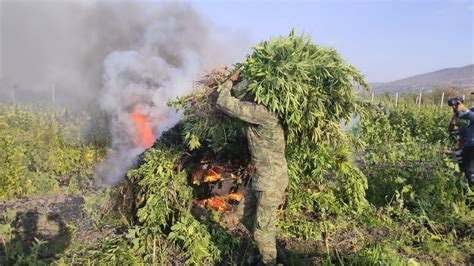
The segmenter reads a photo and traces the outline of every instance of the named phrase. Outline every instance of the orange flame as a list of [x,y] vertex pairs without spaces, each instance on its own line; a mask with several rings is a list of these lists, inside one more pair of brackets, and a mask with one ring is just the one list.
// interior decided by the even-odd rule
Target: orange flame
[[233,173],[229,171],[225,165],[218,165],[210,164],[213,166],[209,167],[208,168],[208,163],[212,161],[210,160],[206,161],[201,161],[202,166],[197,168],[193,173],[192,177],[193,183],[194,184],[199,184],[202,182],[214,182],[222,179],[223,178],[237,179],[237,176]]
[[234,193],[231,193],[227,196],[229,199],[230,200],[238,201],[239,202],[241,201],[243,196],[243,192],[238,192]]
[[243,192],[237,192],[222,196],[216,196],[206,199],[193,201],[193,203],[198,205],[202,208],[208,207],[213,209],[219,212],[229,211],[233,209],[232,208],[228,201],[228,200],[232,200],[240,202],[241,201],[243,196]]
[[225,202],[226,198],[223,196],[217,196],[207,199],[207,205],[215,210],[220,211],[228,211],[232,209],[226,201]]
[[206,176],[205,176],[203,181],[206,182],[212,182],[217,181],[222,178],[221,174],[217,173],[215,170],[215,168],[210,168],[212,169],[208,169]]
[[148,148],[152,146],[154,142],[154,138],[151,126],[150,125],[147,116],[139,112],[136,111],[132,113],[131,112],[130,117],[133,122],[136,129],[137,129],[138,133],[133,139],[133,141],[136,145],[140,145],[145,148]]

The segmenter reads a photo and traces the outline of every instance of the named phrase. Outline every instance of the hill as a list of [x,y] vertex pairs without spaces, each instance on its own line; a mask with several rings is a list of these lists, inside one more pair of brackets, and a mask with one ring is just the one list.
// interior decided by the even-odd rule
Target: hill
[[474,64],[473,64],[462,67],[454,68],[448,68],[428,73],[418,75],[390,82],[371,83],[372,89],[376,92],[404,92],[424,90],[430,90],[437,87],[455,87],[464,89],[469,88],[474,88]]

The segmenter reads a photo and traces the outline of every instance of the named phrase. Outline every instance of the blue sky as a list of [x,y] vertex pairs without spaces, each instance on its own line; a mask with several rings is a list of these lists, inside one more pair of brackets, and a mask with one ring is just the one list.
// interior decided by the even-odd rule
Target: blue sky
[[218,27],[228,28],[241,33],[253,43],[270,38],[272,36],[288,34],[293,26],[299,32],[304,32],[313,36],[315,43],[336,48],[346,61],[354,65],[363,73],[369,81],[390,81],[414,75],[449,67],[459,67],[474,63],[474,0],[401,0],[395,1],[355,0],[279,1],[224,1],[191,1],[191,5],[210,19]]

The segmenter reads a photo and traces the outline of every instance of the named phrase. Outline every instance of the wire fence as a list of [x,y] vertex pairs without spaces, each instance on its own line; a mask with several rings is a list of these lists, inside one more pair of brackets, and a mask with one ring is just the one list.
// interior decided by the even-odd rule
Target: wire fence
[[462,97],[464,100],[464,104],[467,106],[474,104],[474,95],[471,94],[471,91],[463,90],[450,89],[445,91],[437,90],[433,91],[405,92],[392,92],[378,93],[372,92],[368,94],[365,98],[374,104],[378,104],[382,103],[387,106],[396,108],[402,106],[415,106],[420,107],[428,105],[432,106],[437,105],[440,107],[448,107],[448,99],[455,97]]

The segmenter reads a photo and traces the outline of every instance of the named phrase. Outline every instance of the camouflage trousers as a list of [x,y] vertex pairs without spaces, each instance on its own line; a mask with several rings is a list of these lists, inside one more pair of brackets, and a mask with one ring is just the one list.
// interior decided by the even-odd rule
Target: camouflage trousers
[[277,255],[276,242],[276,230],[277,210],[281,200],[284,190],[278,190],[260,191],[247,188],[244,194],[243,202],[237,207],[237,214],[246,228],[251,232],[262,257],[262,261],[266,264],[275,264]]

